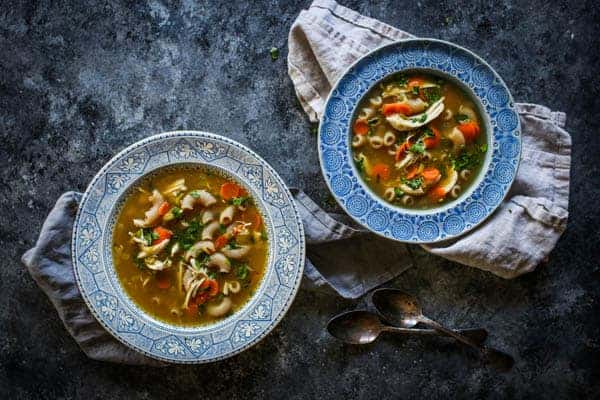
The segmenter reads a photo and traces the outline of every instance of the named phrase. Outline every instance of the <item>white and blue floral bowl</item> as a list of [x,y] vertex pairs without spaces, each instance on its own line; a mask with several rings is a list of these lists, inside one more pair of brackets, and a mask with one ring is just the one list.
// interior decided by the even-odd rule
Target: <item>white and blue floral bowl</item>
[[[431,243],[456,237],[474,228],[492,214],[506,196],[515,177],[519,165],[521,150],[521,131],[519,118],[511,95],[501,78],[486,62],[469,50],[448,42],[432,39],[409,39],[380,47],[357,61],[348,69],[334,87],[327,101],[319,129],[318,149],[323,174],[326,182],[337,201],[345,211],[359,223],[377,234],[398,241],[416,243]],[[381,199],[364,184],[353,162],[350,143],[351,137],[351,121],[361,99],[372,87],[391,74],[404,70],[420,70],[431,72],[450,80],[469,93],[485,118],[486,129],[488,133],[488,151],[481,171],[471,188],[454,201],[430,210],[412,210],[393,205]]]
[[[179,131],[156,135],[131,145],[108,162],[93,179],[83,196],[75,221],[72,239],[72,257],[76,279],[83,298],[96,319],[116,338],[128,346],[148,356],[164,361],[182,363],[205,363],[230,357],[250,347],[266,336],[281,320],[289,308],[299,287],[304,266],[305,246],[303,227],[292,196],[279,176],[262,158],[241,144],[214,134],[192,131]],[[231,316],[213,325],[196,327],[173,326],[148,315],[133,302],[125,292],[116,275],[112,261],[112,234],[114,225],[128,189],[140,178],[156,169],[180,163],[198,163],[220,171],[243,183],[251,192],[263,216],[269,239],[269,252],[268,263],[263,280],[253,296],[245,306]]]

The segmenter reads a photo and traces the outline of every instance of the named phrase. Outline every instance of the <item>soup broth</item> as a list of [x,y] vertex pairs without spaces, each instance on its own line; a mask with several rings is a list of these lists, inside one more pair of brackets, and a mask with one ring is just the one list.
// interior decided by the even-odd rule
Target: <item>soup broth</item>
[[241,185],[208,169],[191,166],[180,166],[160,170],[144,179],[130,191],[119,214],[113,235],[113,261],[119,279],[129,296],[146,312],[156,318],[175,325],[200,325],[213,323],[233,313],[245,304],[252,295],[263,277],[268,255],[268,241],[261,214],[251,198]]
[[390,77],[375,87],[362,99],[352,125],[352,136],[351,145],[355,164],[365,183],[378,195],[387,201],[402,207],[417,209],[429,209],[454,199],[471,186],[479,172],[487,151],[487,143],[483,121],[476,106],[466,93],[454,84],[429,74],[410,74],[400,73]]

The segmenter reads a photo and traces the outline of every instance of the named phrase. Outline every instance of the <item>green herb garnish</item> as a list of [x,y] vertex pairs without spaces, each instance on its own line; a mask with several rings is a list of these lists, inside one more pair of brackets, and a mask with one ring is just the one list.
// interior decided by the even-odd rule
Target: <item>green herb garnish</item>
[[202,193],[198,190],[194,190],[192,191],[188,194],[194,198],[199,198],[201,194]]
[[481,160],[477,154],[469,152],[462,152],[458,157],[451,160],[454,169],[459,171],[477,166]]
[[365,170],[364,162],[364,158],[361,157],[360,159],[355,161],[355,164],[359,172],[364,172]]
[[175,233],[173,238],[174,242],[178,242],[184,250],[188,250],[198,239],[201,233],[203,227],[201,223],[195,220],[194,220],[189,223],[189,225],[183,230]]
[[405,178],[402,178],[401,181],[412,189],[415,190],[421,187],[421,186],[423,182],[423,178],[421,177],[417,177],[409,180]]
[[427,119],[427,114],[425,113],[419,118],[413,118],[410,120],[414,123],[421,123],[426,121]]
[[279,55],[279,49],[276,47],[272,47],[270,50],[270,54],[272,61],[274,61],[278,59]]
[[480,149],[480,152],[483,153],[487,152],[488,147],[487,144],[482,144],[479,149]]
[[240,263],[235,265],[235,273],[238,279],[242,280],[242,281],[247,279],[249,275],[249,271],[248,266],[246,263]]
[[430,103],[433,103],[437,101],[441,98],[441,91],[439,87],[429,87],[424,89],[423,90],[425,99]]
[[460,123],[466,121],[468,121],[470,119],[467,115],[463,114],[458,114],[454,117],[456,121],[456,122]]
[[425,137],[435,137],[435,135],[431,129],[427,127],[423,129],[423,133]]
[[394,189],[394,193],[396,197],[401,197],[405,194],[400,188],[396,187]]
[[412,91],[413,94],[417,96],[419,95],[420,91],[420,87],[418,86],[413,86]]
[[236,197],[230,200],[230,203],[233,205],[238,206],[242,206],[246,204],[250,199],[250,197],[248,196],[242,196],[240,197]]
[[408,149],[410,151],[417,154],[421,154],[424,153],[425,149],[425,147],[424,142],[420,139]]
[[405,86],[408,82],[408,78],[403,74],[399,74],[398,77],[397,83],[401,86]]

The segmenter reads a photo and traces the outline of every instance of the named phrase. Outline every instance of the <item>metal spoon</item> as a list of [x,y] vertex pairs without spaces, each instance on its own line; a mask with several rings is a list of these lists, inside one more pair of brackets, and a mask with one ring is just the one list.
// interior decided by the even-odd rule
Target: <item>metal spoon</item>
[[406,328],[414,327],[419,322],[445,334],[453,337],[463,343],[477,350],[484,360],[489,364],[500,370],[509,370],[515,362],[512,356],[494,349],[486,347],[474,341],[470,338],[445,327],[423,315],[421,308],[416,298],[407,293],[397,289],[379,289],[373,292],[372,301],[374,305],[383,318],[392,324]]
[[[337,315],[328,322],[327,329],[331,335],[344,342],[352,344],[366,344],[375,341],[382,332],[387,332],[405,334],[432,335],[441,335],[437,330],[430,329],[402,328],[384,325],[376,314],[366,311],[351,311]],[[487,337],[487,331],[484,329],[466,329],[458,331],[467,336],[476,343],[483,343]]]

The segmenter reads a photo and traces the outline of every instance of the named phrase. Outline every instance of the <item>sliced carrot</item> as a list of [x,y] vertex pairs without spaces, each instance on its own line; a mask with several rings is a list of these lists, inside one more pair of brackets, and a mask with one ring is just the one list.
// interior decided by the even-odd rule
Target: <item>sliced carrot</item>
[[229,242],[229,238],[227,235],[223,234],[216,239],[214,243],[216,249],[219,249],[225,246]]
[[421,174],[423,177],[426,183],[432,183],[436,181],[441,175],[440,171],[437,168],[433,167],[428,167],[423,170]]
[[467,121],[469,122],[462,123],[457,126],[458,129],[462,132],[464,137],[467,142],[473,141],[479,134],[480,132],[480,128],[478,123],[474,121]]
[[152,244],[154,245],[160,243],[165,240],[171,238],[173,234],[173,232],[160,226],[156,227],[153,231],[157,236],[158,234],[158,238],[153,241]]
[[170,208],[170,204],[166,201],[162,203],[159,208],[158,211],[159,216],[163,216],[164,215],[168,212]]
[[395,156],[395,160],[397,161],[401,161],[404,157],[409,147],[410,146],[408,142],[405,142],[397,148]]
[[388,165],[383,163],[379,163],[379,164],[374,165],[371,170],[371,175],[377,177],[382,180],[388,180],[390,176],[390,169]]
[[369,131],[369,127],[368,123],[364,120],[360,119],[355,122],[354,129],[354,133],[357,135],[367,135]]
[[198,313],[198,305],[194,302],[193,304],[191,300],[188,304],[188,307],[184,309],[185,313],[191,316],[197,315]]
[[440,186],[436,186],[430,190],[428,194],[430,198],[434,201],[438,201],[442,200],[445,196],[446,192],[444,188]]
[[417,165],[413,165],[408,171],[408,172],[405,177],[406,179],[410,179],[414,178],[417,174],[419,168]]
[[382,113],[387,116],[398,113],[408,116],[414,114],[413,110],[408,104],[404,103],[389,103],[382,106]]
[[227,183],[222,184],[220,190],[220,194],[221,198],[225,200],[229,200],[235,198],[235,197],[239,197],[241,189],[239,185],[229,182],[225,182]]
[[439,131],[439,130],[432,126],[429,126],[434,135],[434,137],[427,137],[424,139],[424,143],[426,148],[429,149],[436,147],[440,143],[441,139],[441,135]]
[[212,279],[207,279],[201,284],[200,289],[208,289],[207,293],[209,297],[213,297],[217,295],[219,291],[219,284],[216,280]]
[[171,283],[168,275],[160,273],[156,273],[156,283],[158,288],[161,289],[169,289],[171,285]]
[[254,217],[253,226],[254,229],[256,230],[260,229],[260,228],[262,224],[262,218],[260,214],[258,213],[256,213]]
[[425,80],[423,78],[419,77],[412,77],[408,79],[407,87],[408,86],[409,88],[418,87],[422,87],[425,82]]

